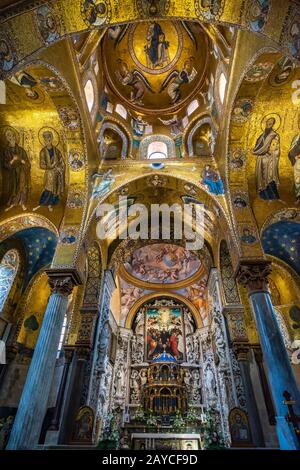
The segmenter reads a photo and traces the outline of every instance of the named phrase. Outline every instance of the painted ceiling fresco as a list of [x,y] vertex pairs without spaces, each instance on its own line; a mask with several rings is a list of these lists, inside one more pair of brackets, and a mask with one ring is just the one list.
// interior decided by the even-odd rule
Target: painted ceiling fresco
[[198,271],[201,266],[201,262],[197,256],[190,251],[186,250],[182,247],[170,244],[158,243],[143,247],[134,251],[130,259],[125,262],[124,266],[128,273],[141,280],[151,283],[164,283],[168,284],[184,280],[189,278]]
[[179,22],[163,21],[152,21],[128,25],[121,25],[109,28],[105,36],[102,46],[102,51],[105,63],[106,77],[109,84],[117,95],[127,103],[131,108],[145,112],[171,111],[176,109],[190,98],[202,85],[206,68],[207,56],[207,42],[206,35],[199,24],[183,21]]

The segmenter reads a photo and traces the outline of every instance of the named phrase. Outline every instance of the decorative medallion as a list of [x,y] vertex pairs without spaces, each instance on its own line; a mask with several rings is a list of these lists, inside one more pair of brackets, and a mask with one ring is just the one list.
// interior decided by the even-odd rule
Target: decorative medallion
[[60,243],[63,244],[70,245],[75,243],[77,239],[78,229],[78,227],[68,227],[62,230],[60,237]]
[[79,130],[80,126],[80,121],[79,117],[78,112],[74,107],[70,106],[62,106],[58,107],[58,113],[64,127],[68,128],[70,130],[75,131]]
[[0,32],[0,73],[3,72],[9,72],[15,65],[17,61],[17,56],[15,50],[13,49],[12,42],[7,34],[3,32]]
[[294,7],[289,9],[288,14],[283,26],[282,34],[280,39],[280,43],[288,48],[290,54],[298,60],[300,60],[300,20],[299,7],[295,5]]
[[166,178],[160,175],[155,174],[155,175],[148,177],[146,181],[147,181],[147,186],[150,187],[162,187],[166,185]]
[[163,16],[167,14],[169,10],[170,6],[170,0],[136,0],[136,4],[139,15],[144,18],[151,17],[159,16]]
[[269,0],[256,0],[249,3],[248,18],[249,26],[252,31],[257,32],[261,32],[264,28],[269,16],[271,1]]
[[278,87],[290,82],[293,78],[295,74],[295,63],[288,57],[284,57],[279,60],[279,61],[275,66],[272,71],[272,72],[269,78],[269,82],[271,86]]
[[110,0],[81,0],[81,14],[84,21],[88,26],[101,26],[110,22],[112,12]]
[[242,98],[237,100],[233,108],[231,119],[234,123],[243,123],[247,121],[250,117],[251,114],[253,110],[253,101],[250,99],[246,98]]
[[251,245],[255,243],[256,243],[257,239],[255,233],[255,229],[251,227],[244,227],[241,232],[240,239],[243,244]]
[[[161,74],[171,69],[176,63],[181,55],[183,46],[182,35],[177,23],[170,23],[167,32],[164,27],[164,22],[158,22],[154,21],[149,23],[142,22],[131,26],[128,36],[128,45],[131,56],[136,65],[144,72],[152,74]],[[140,40],[141,37],[145,38],[142,44]]]
[[244,78],[246,81],[254,83],[257,82],[264,80],[269,74],[272,69],[273,65],[273,63],[267,62],[263,63],[258,63],[252,66],[247,72]]
[[233,198],[233,204],[235,208],[239,209],[243,209],[247,207],[248,207],[248,200],[247,193],[245,192],[237,193],[233,195],[232,200]]
[[77,209],[82,207],[83,206],[85,197],[84,198],[84,193],[83,191],[79,189],[77,189],[69,191],[68,197],[67,206],[68,207],[72,209]]
[[61,24],[59,18],[52,9],[49,5],[46,4],[39,7],[36,11],[36,19],[38,30],[42,39],[45,44],[50,44],[55,41],[58,40],[61,35]]
[[220,20],[220,18],[223,12],[224,8],[224,0],[195,0],[195,10],[197,17],[203,20],[203,21]]
[[238,170],[242,169],[246,160],[246,153],[244,149],[240,148],[234,148],[230,150],[229,155],[229,164],[232,169]]
[[85,162],[84,155],[81,150],[77,149],[71,149],[69,152],[69,165],[72,171],[81,171],[83,168],[84,170]]

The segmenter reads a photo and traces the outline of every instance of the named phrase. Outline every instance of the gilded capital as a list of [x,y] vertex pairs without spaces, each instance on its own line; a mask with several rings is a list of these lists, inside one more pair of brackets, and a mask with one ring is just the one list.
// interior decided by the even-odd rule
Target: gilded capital
[[271,263],[266,260],[246,260],[240,262],[239,266],[236,272],[236,278],[237,282],[247,288],[249,294],[250,294],[256,291],[268,291],[268,277],[271,272]]

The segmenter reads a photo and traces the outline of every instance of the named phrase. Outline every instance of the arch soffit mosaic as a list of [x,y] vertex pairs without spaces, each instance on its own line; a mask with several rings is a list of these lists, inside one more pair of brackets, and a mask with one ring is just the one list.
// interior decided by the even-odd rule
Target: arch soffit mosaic
[[[229,192],[229,203],[236,235],[240,241],[245,228],[249,230],[256,240],[253,244],[241,243],[242,255],[246,257],[258,257],[263,256],[263,250],[259,238],[259,234],[262,221],[264,226],[266,221],[266,206],[261,211],[261,215],[260,220],[257,220],[254,205],[254,216],[251,208],[250,199],[253,199],[253,189],[254,167],[249,172],[249,159],[251,155],[251,150],[249,147],[249,132],[251,132],[251,127],[256,120],[256,110],[259,106],[259,102],[267,99],[271,105],[270,96],[267,98],[271,78],[281,57],[277,50],[272,47],[266,47],[260,49],[249,61],[236,86],[229,115],[227,134],[226,180]],[[243,209],[235,207],[234,200],[236,195],[240,195],[245,196],[246,204]],[[237,106],[248,106],[251,111],[243,116],[239,116],[237,112]],[[255,79],[255,70],[260,66],[265,68],[262,72],[262,76]],[[263,129],[259,127],[256,133],[256,138],[260,135]],[[252,182],[249,186],[249,175],[251,175]],[[272,204],[267,209],[272,210]],[[267,110],[264,114],[271,114]],[[280,209],[277,207],[275,213]],[[251,83],[251,73],[253,78]],[[294,63],[293,68],[297,65]]]
[[[18,223],[15,219],[19,217],[25,225],[29,227],[36,226],[45,226],[49,223],[49,229],[53,231],[57,234],[58,231],[56,227],[60,226],[59,234],[66,233],[80,233],[75,242],[68,246],[64,246],[60,237],[54,257],[54,263],[60,266],[66,267],[74,264],[79,250],[79,240],[82,233],[82,226],[86,210],[89,203],[87,196],[88,188],[88,174],[86,170],[87,166],[87,150],[85,136],[85,128],[82,123],[81,113],[71,89],[63,76],[54,66],[43,60],[34,60],[18,66],[18,69],[34,74],[34,70],[38,75],[37,80],[40,86],[40,76],[43,75],[55,79],[59,86],[59,90],[48,90],[45,85],[42,92],[48,96],[54,107],[57,113],[57,118],[60,123],[67,149],[66,155],[64,155],[65,167],[69,170],[66,174],[66,194],[63,224],[54,219],[50,221],[46,217],[33,213],[28,213],[12,217],[8,220]],[[69,127],[62,114],[62,95],[64,107],[75,111],[77,120],[75,132]],[[74,149],[82,155],[83,171],[71,171],[70,165],[71,155]],[[74,211],[70,202],[74,190],[79,188],[82,195],[82,202],[74,217]],[[12,228],[6,224],[7,220],[4,220],[0,227],[0,236],[6,236],[6,231],[11,234]],[[52,218],[55,212],[51,212],[49,217]],[[19,87],[21,93],[23,87]]]
[[[103,4],[102,13],[97,15],[95,19],[88,18],[84,9],[84,2],[80,0],[73,1],[67,0],[60,0],[52,4],[37,5],[27,10],[15,8],[7,11],[3,19],[3,35],[9,42],[13,55],[12,68],[18,63],[35,52],[59,40],[64,36],[113,24],[144,20],[153,17],[149,14],[147,2],[142,0],[135,2],[124,2],[120,4],[118,0],[105,0]],[[252,18],[253,3],[240,0],[233,2],[226,0],[220,0],[217,11],[213,12],[207,7],[202,7],[200,0],[189,0],[183,3],[179,1],[173,2],[163,2],[156,9],[154,17],[167,19],[180,18],[187,20],[201,20],[207,23],[217,23],[227,26],[232,26],[267,36],[282,50],[287,54],[294,55],[299,59],[298,51],[294,51],[291,34],[291,27],[297,15],[297,4],[291,0],[284,2],[269,2],[260,22]],[[43,27],[42,17],[51,14],[55,23],[55,30],[48,32]],[[20,36],[24,37],[26,31],[25,37],[30,38],[27,42],[20,40]],[[278,19],[282,19],[281,27],[278,27]],[[72,9],[72,19],[69,13]]]

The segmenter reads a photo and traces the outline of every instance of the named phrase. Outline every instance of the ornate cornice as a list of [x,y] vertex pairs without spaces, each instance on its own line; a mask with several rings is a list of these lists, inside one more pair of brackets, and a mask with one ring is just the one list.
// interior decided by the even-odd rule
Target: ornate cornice
[[269,261],[262,259],[258,260],[252,259],[247,260],[242,260],[239,265],[235,274],[236,279],[238,283],[247,288],[249,296],[255,292],[260,291],[264,291],[268,292],[268,277],[271,272],[271,264]]

